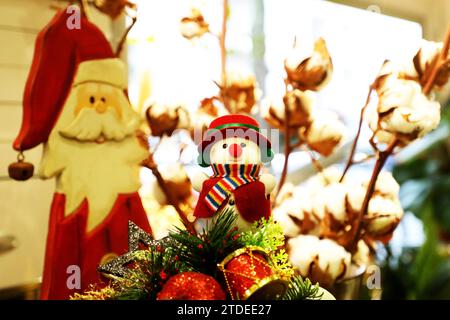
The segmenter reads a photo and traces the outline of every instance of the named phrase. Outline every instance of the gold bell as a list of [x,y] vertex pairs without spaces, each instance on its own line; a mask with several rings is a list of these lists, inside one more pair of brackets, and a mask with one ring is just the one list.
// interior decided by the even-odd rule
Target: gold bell
[[17,162],[11,163],[8,167],[8,171],[10,178],[11,178],[18,181],[24,181],[29,179],[33,176],[34,172],[34,167],[32,163],[26,162],[25,163],[25,158],[22,151],[20,151],[17,157]]

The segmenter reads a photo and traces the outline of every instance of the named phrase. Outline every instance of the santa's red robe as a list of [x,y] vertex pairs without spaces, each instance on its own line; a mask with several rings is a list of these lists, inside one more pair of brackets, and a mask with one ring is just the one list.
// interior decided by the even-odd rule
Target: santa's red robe
[[[239,213],[244,220],[251,223],[261,219],[263,217],[267,219],[270,217],[270,201],[268,197],[266,197],[264,184],[258,180],[240,186],[232,191],[234,203]],[[194,216],[198,218],[207,218],[212,217],[215,213],[206,203],[206,197],[208,193],[215,184],[223,178],[220,177],[213,178],[210,178],[204,181],[202,187],[194,213]],[[221,210],[227,203],[230,204],[227,198],[222,204],[217,211]]]
[[[146,232],[151,233],[151,229],[139,195],[135,193],[118,195],[115,203],[111,211],[103,221],[90,231],[86,231],[89,211],[87,199],[83,201],[79,208],[72,213],[65,216],[65,194],[55,193],[52,204],[49,223],[44,267],[43,280],[41,291],[41,299],[67,299],[74,294],[86,290],[90,284],[102,283],[102,276],[97,272],[97,268],[103,256],[109,253],[121,255],[128,251],[128,220],[132,221]],[[75,274],[71,266],[76,266],[80,267],[81,289],[69,288],[75,283],[68,278]]]

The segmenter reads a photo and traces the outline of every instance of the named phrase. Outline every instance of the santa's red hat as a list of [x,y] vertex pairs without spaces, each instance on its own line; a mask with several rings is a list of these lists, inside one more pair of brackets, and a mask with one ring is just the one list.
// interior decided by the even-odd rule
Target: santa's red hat
[[13,144],[14,149],[20,151],[32,148],[46,141],[60,114],[70,91],[74,85],[92,81],[109,84],[124,89],[128,85],[124,66],[122,62],[116,58],[110,45],[100,29],[88,21],[85,17],[81,15],[79,25],[73,25],[69,23],[73,18],[73,10],[69,15],[68,10],[60,10],[44,29],[40,31],[36,39],[34,56],[26,84],[23,99],[23,115],[22,126],[18,135]]
[[253,118],[249,116],[241,114],[230,114],[217,118],[211,122],[202,140],[198,146],[199,157],[198,158],[198,163],[204,167],[210,165],[209,152],[213,144],[224,139],[232,137],[241,137],[254,142],[261,148],[261,159],[264,163],[272,161],[273,153],[271,149],[271,143],[260,131],[259,123]]

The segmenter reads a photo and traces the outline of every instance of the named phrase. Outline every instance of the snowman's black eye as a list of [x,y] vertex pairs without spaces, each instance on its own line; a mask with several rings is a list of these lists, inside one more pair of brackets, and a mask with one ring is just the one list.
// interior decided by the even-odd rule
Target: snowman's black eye
[[240,144],[241,148],[245,148],[246,147],[246,143],[242,143]]
[[222,145],[223,149],[225,149],[229,146],[225,143]]
[[95,99],[94,96],[90,96],[89,101],[91,104],[95,103]]

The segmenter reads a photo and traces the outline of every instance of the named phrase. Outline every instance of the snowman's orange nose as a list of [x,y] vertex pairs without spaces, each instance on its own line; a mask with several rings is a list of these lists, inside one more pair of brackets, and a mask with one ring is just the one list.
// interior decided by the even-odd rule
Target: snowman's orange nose
[[231,144],[228,150],[229,150],[229,154],[235,158],[238,158],[242,153],[242,149],[238,144],[234,143],[235,144]]

